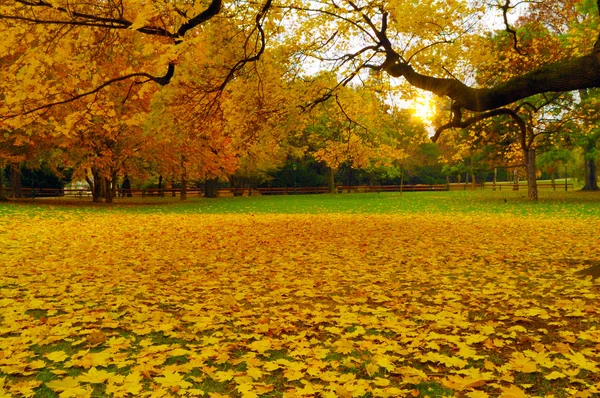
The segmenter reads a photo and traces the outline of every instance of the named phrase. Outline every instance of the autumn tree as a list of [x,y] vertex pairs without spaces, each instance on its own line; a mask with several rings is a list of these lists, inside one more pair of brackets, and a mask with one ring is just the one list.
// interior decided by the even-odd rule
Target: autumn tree
[[[539,93],[575,90],[600,86],[600,78],[598,53],[600,45],[596,45],[598,12],[596,5],[588,1],[582,2],[594,8],[595,14],[586,16],[588,39],[572,45],[576,51],[562,53],[556,60],[545,60],[519,75],[484,86],[470,86],[453,77],[457,65],[467,62],[473,70],[479,61],[470,57],[471,44],[466,33],[472,31],[484,15],[499,11],[505,17],[515,5],[509,0],[489,5],[485,2],[417,3],[378,3],[345,1],[341,3],[308,3],[292,4],[267,2],[263,4],[243,3],[233,8],[219,0],[212,0],[208,6],[198,3],[141,4],[134,2],[99,4],[94,3],[34,2],[23,0],[6,1],[1,4],[0,15],[8,40],[3,41],[2,52],[11,52],[17,41],[32,48],[23,55],[22,60],[34,58],[38,61],[21,74],[21,83],[43,66],[43,62],[65,62],[69,55],[80,55],[95,44],[107,42],[103,32],[116,42],[132,35],[148,36],[148,46],[143,50],[154,55],[155,64],[151,71],[162,70],[162,74],[143,71],[133,71],[99,80],[96,90],[115,80],[149,81],[162,85],[168,84],[176,72],[178,55],[195,46],[201,46],[209,39],[202,34],[202,27],[207,23],[225,24],[230,17],[244,29],[246,39],[240,52],[241,58],[225,76],[225,81],[232,79],[237,71],[260,56],[266,45],[267,35],[275,36],[283,30],[271,22],[282,18],[283,12],[299,26],[296,43],[307,43],[303,51],[335,62],[355,76],[361,69],[381,70],[394,77],[404,77],[411,85],[451,99],[453,119],[444,128],[459,127],[472,120],[463,118],[463,111],[487,112]],[[43,90],[35,90],[34,95],[15,92],[13,85],[10,103],[2,112],[6,116],[31,112],[46,105],[72,99],[73,95],[51,90],[52,97],[42,96]],[[58,32],[69,29],[60,40],[71,45],[69,51],[60,57],[42,56],[42,49],[51,44],[57,45]],[[515,50],[519,50],[518,36],[504,17],[507,32],[513,36]],[[86,69],[85,65],[74,63],[73,68]],[[350,51],[358,43],[365,44],[361,48]],[[566,0],[560,3],[583,3]],[[55,82],[50,82],[42,88],[48,88]]]
[[[175,76],[187,73],[180,63],[183,55],[195,52],[198,56],[197,65],[207,73],[199,75],[211,88],[201,97],[188,97],[201,104],[205,98],[211,102],[250,65],[263,56],[270,43],[282,43],[296,50],[292,58],[299,63],[312,58],[314,66],[331,71],[339,79],[311,103],[333,98],[339,88],[361,80],[370,72],[381,72],[389,78],[403,78],[409,84],[450,100],[450,120],[440,125],[434,139],[450,128],[465,128],[489,117],[504,115],[516,119],[509,105],[537,94],[587,89],[600,86],[600,42],[598,38],[598,3],[587,0],[560,0],[551,4],[532,2],[525,5],[522,20],[513,26],[508,17],[517,5],[511,0],[492,3],[481,1],[435,2],[386,2],[352,1],[312,3],[265,2],[261,3],[241,2],[234,7],[220,0],[212,0],[209,4],[192,2],[160,4],[128,1],[107,4],[94,2],[73,4],[65,0],[32,2],[25,0],[4,0],[0,6],[0,20],[6,38],[0,46],[0,55],[10,60],[5,79],[0,83],[4,98],[0,111],[4,124],[12,129],[21,127],[44,115],[48,108],[94,95],[115,83],[169,85]],[[512,50],[511,55],[480,51],[488,20],[495,15],[504,26],[506,43]],[[107,68],[93,69],[102,55],[126,52],[134,56],[128,67],[118,70]],[[511,64],[522,66],[508,74],[497,74],[494,80],[473,79],[485,63]],[[81,80],[93,70],[92,84],[80,86]]]

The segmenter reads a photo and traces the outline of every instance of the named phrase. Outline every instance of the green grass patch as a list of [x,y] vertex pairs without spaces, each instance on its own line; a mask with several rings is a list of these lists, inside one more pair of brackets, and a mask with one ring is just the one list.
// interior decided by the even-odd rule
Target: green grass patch
[[209,198],[190,198],[185,203],[173,198],[118,198],[113,205],[94,204],[84,199],[39,199],[34,202],[14,201],[0,204],[0,215],[19,213],[35,217],[45,217],[56,211],[76,212],[82,216],[92,213],[116,212],[151,214],[310,214],[348,213],[353,214],[468,213],[510,214],[517,215],[545,215],[600,216],[600,192],[560,191],[540,191],[538,203],[527,201],[526,191],[513,191],[469,190],[463,191],[406,192],[402,194],[394,192],[390,193],[295,195]]

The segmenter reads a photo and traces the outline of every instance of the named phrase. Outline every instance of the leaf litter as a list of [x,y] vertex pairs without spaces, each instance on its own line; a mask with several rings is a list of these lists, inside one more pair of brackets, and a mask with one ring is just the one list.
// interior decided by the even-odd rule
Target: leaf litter
[[148,215],[99,213],[84,216],[61,214],[60,219],[13,215],[0,223],[0,346],[0,396],[119,396],[342,397],[453,396],[478,397],[572,396],[591,397],[600,393],[600,333],[598,300],[600,281],[577,274],[579,264],[598,260],[600,224],[574,218],[483,215]]

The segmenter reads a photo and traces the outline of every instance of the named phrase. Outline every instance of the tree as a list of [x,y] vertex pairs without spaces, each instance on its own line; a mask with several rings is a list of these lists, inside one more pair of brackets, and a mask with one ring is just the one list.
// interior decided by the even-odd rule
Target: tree
[[[288,11],[287,16],[301,22],[296,43],[309,43],[302,51],[323,59],[336,61],[339,69],[343,66],[351,73],[343,79],[349,81],[365,68],[382,71],[394,77],[403,77],[412,85],[452,100],[452,119],[443,129],[471,124],[472,119],[463,119],[463,111],[487,112],[539,93],[569,91],[600,86],[600,41],[587,40],[578,44],[577,51],[546,63],[532,65],[532,69],[490,86],[472,87],[456,79],[445,64],[458,65],[466,60],[476,69],[478,60],[468,59],[473,43],[468,32],[473,31],[484,14],[499,8],[505,17],[514,7],[510,0],[491,5],[481,2],[430,3],[382,4],[378,2],[307,3],[275,4],[270,0],[263,4],[243,3],[236,7],[228,7],[220,0],[212,0],[205,9],[193,2],[160,4],[131,2],[109,3],[99,7],[93,2],[74,5],[63,0],[52,1],[5,0],[0,9],[0,17],[7,40],[3,41],[2,53],[15,54],[13,47],[29,47],[15,62],[15,71],[24,65],[24,60],[34,58],[39,62],[26,68],[16,80],[31,86],[30,80],[38,69],[49,67],[43,63],[66,62],[66,56],[90,53],[94,45],[102,44],[102,48],[116,50],[104,34],[117,41],[129,38],[133,35],[143,35],[149,38],[141,52],[153,55],[154,60],[164,66],[163,74],[133,71],[101,80],[93,90],[66,96],[56,89],[50,91],[54,100],[40,98],[42,90],[35,90],[30,96],[11,88],[9,104],[2,109],[2,115],[12,116],[44,109],[49,103],[56,104],[96,92],[114,81],[153,82],[160,85],[167,85],[175,74],[178,56],[191,47],[204,45],[208,39],[200,28],[211,23],[227,26],[228,19],[243,27],[244,37],[240,59],[229,67],[221,83],[227,83],[247,64],[260,58],[266,47],[267,35],[276,36],[283,29],[272,21],[284,17],[273,9]],[[64,28],[70,28],[61,39],[68,49],[58,57],[42,56],[42,48],[57,44],[57,38]],[[588,7],[594,7],[596,15],[586,21],[594,37],[599,37],[589,20],[598,21],[597,5],[585,0]],[[516,35],[507,21],[506,32],[513,35],[515,50],[519,49]],[[339,44],[334,51],[326,44],[332,40]],[[349,51],[357,42],[365,45],[359,50]],[[74,69],[85,70],[85,64],[75,63]],[[30,26],[37,26],[35,35],[28,31]],[[145,64],[139,68],[157,69]],[[15,104],[28,106],[18,109]]]
[[580,90],[580,102],[577,106],[577,119],[579,123],[572,137],[572,141],[582,148],[584,153],[585,173],[585,183],[582,190],[587,191],[599,191],[598,180],[597,163],[600,158],[600,149],[598,145],[600,141],[600,117],[597,115],[600,108],[600,99],[598,90]]

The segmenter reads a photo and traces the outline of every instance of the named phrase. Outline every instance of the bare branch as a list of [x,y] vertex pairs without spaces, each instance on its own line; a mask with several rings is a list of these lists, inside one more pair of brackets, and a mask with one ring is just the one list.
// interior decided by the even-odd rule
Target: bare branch
[[511,27],[508,21],[508,10],[512,8],[510,4],[510,0],[506,0],[504,5],[500,6],[503,12],[503,18],[506,32],[507,32],[512,35],[513,39],[513,47],[516,52],[521,55],[523,55],[518,47],[518,45],[517,32],[513,29]]
[[462,120],[462,112],[460,106],[454,104],[451,109],[453,117],[450,122],[439,127],[432,138],[432,142],[436,142],[444,131],[453,128],[466,128],[481,121],[500,115],[506,115],[511,117],[517,124],[523,137],[526,133],[526,125],[522,118],[512,109],[505,108],[501,108],[478,114],[466,120]]

